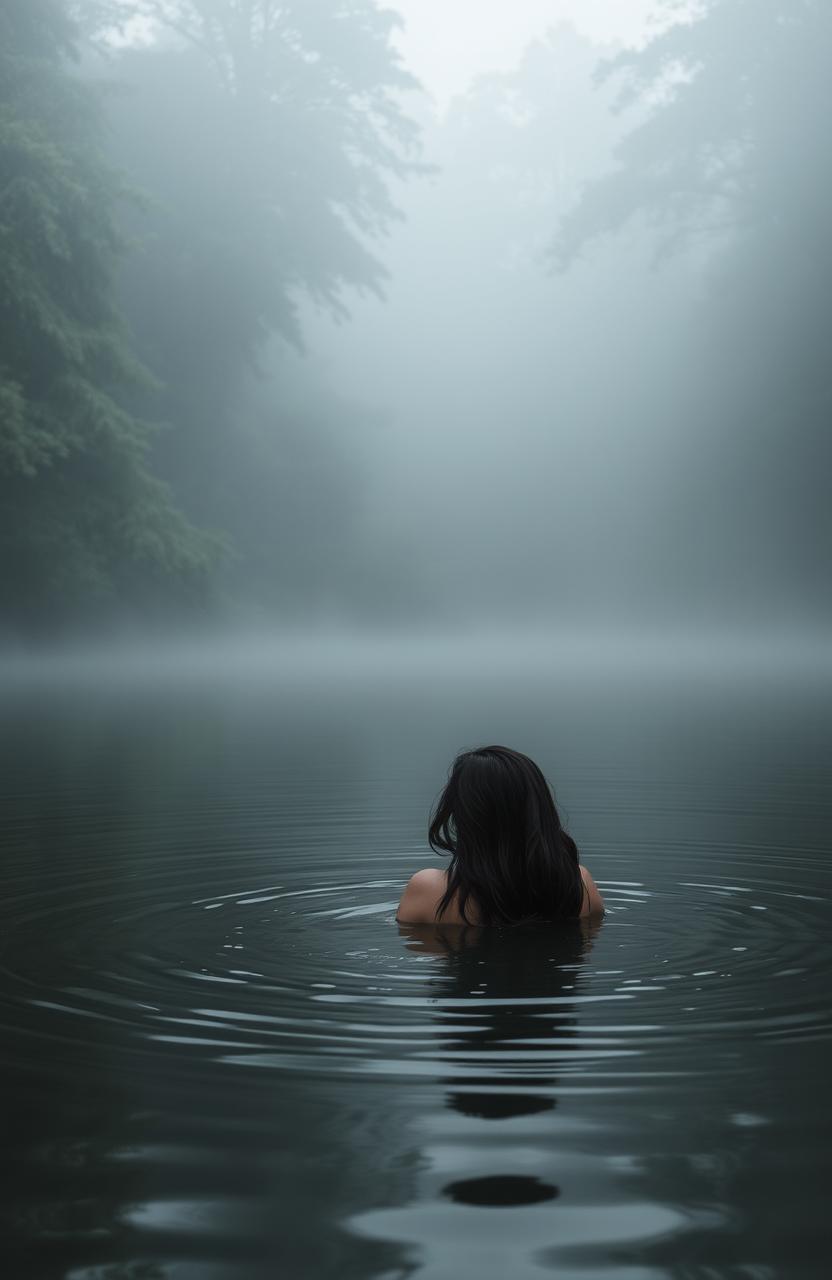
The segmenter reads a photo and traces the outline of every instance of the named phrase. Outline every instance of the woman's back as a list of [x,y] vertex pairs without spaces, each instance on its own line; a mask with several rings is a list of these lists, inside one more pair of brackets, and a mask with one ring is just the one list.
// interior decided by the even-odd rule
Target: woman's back
[[[396,917],[402,923],[420,924],[437,922],[437,912],[448,886],[448,873],[439,868],[426,868],[414,873],[402,895]],[[584,887],[584,894],[579,917],[584,918],[605,913],[603,900],[588,869],[581,865],[580,871]],[[467,919],[460,913],[458,895],[454,895],[441,917],[441,924],[481,924],[475,902],[469,901],[466,905]]]
[[561,824],[551,791],[537,765],[527,757],[504,747],[492,746],[461,754],[454,763],[448,782],[438,802],[430,826],[429,837],[432,848],[451,855],[448,870],[422,869],[410,879],[401,900],[396,918],[406,923],[508,924],[571,918],[603,913],[603,901],[589,872],[579,865],[576,845]]

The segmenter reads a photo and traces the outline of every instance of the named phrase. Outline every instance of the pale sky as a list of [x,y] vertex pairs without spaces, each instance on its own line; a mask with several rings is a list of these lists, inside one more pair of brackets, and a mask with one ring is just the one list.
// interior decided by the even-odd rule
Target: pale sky
[[560,22],[569,21],[581,32],[600,42],[638,43],[648,33],[650,19],[660,7],[659,0],[386,0],[385,6],[399,12],[407,24],[396,40],[408,65],[442,108],[453,95],[463,91],[473,77],[485,71],[512,69],[529,41]]

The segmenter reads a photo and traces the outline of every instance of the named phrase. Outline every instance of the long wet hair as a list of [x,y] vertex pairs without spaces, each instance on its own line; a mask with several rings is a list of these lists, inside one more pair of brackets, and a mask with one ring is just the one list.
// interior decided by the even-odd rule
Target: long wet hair
[[[551,790],[537,765],[522,753],[500,746],[487,746],[460,754],[453,764],[447,784],[432,812],[428,838],[434,851],[451,854],[446,889],[435,914],[438,921],[456,896],[461,916],[470,923],[493,925],[579,917],[584,893],[576,844],[561,824]],[[465,912],[469,902],[478,916],[471,922]]]

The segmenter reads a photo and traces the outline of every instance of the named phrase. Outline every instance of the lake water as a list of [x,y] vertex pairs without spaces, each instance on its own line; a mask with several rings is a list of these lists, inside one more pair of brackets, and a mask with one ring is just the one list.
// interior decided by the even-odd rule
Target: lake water
[[[823,664],[770,656],[609,662],[588,652],[564,662],[543,651],[421,653],[417,645],[334,660],[302,646],[292,655],[84,661],[14,667],[2,686],[1,1103],[4,1123],[2,1237],[9,1280],[198,1280],[584,1277],[623,1280],[798,1280],[829,1275],[830,873],[832,738],[828,673]],[[529,752],[554,782],[561,811],[608,903],[608,916],[595,928],[490,931],[401,929],[393,917],[402,884],[416,868],[438,862],[426,847],[427,815],[456,750],[492,740]]]

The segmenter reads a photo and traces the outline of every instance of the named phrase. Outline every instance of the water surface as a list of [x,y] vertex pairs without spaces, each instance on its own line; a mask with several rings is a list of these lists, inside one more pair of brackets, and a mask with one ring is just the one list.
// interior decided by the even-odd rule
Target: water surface
[[[258,1280],[262,1277],[586,1277],[760,1280],[826,1276],[829,1239],[824,1177],[830,1138],[825,1082],[830,1070],[830,700],[824,672],[798,664],[566,666],[525,661],[431,664],[213,663],[37,669],[2,686],[2,987],[3,1233],[15,1280]],[[555,782],[559,805],[610,907],[601,925],[515,932],[397,927],[394,908],[407,875],[436,859],[425,847],[427,814],[455,751],[491,740],[531,753]]]

